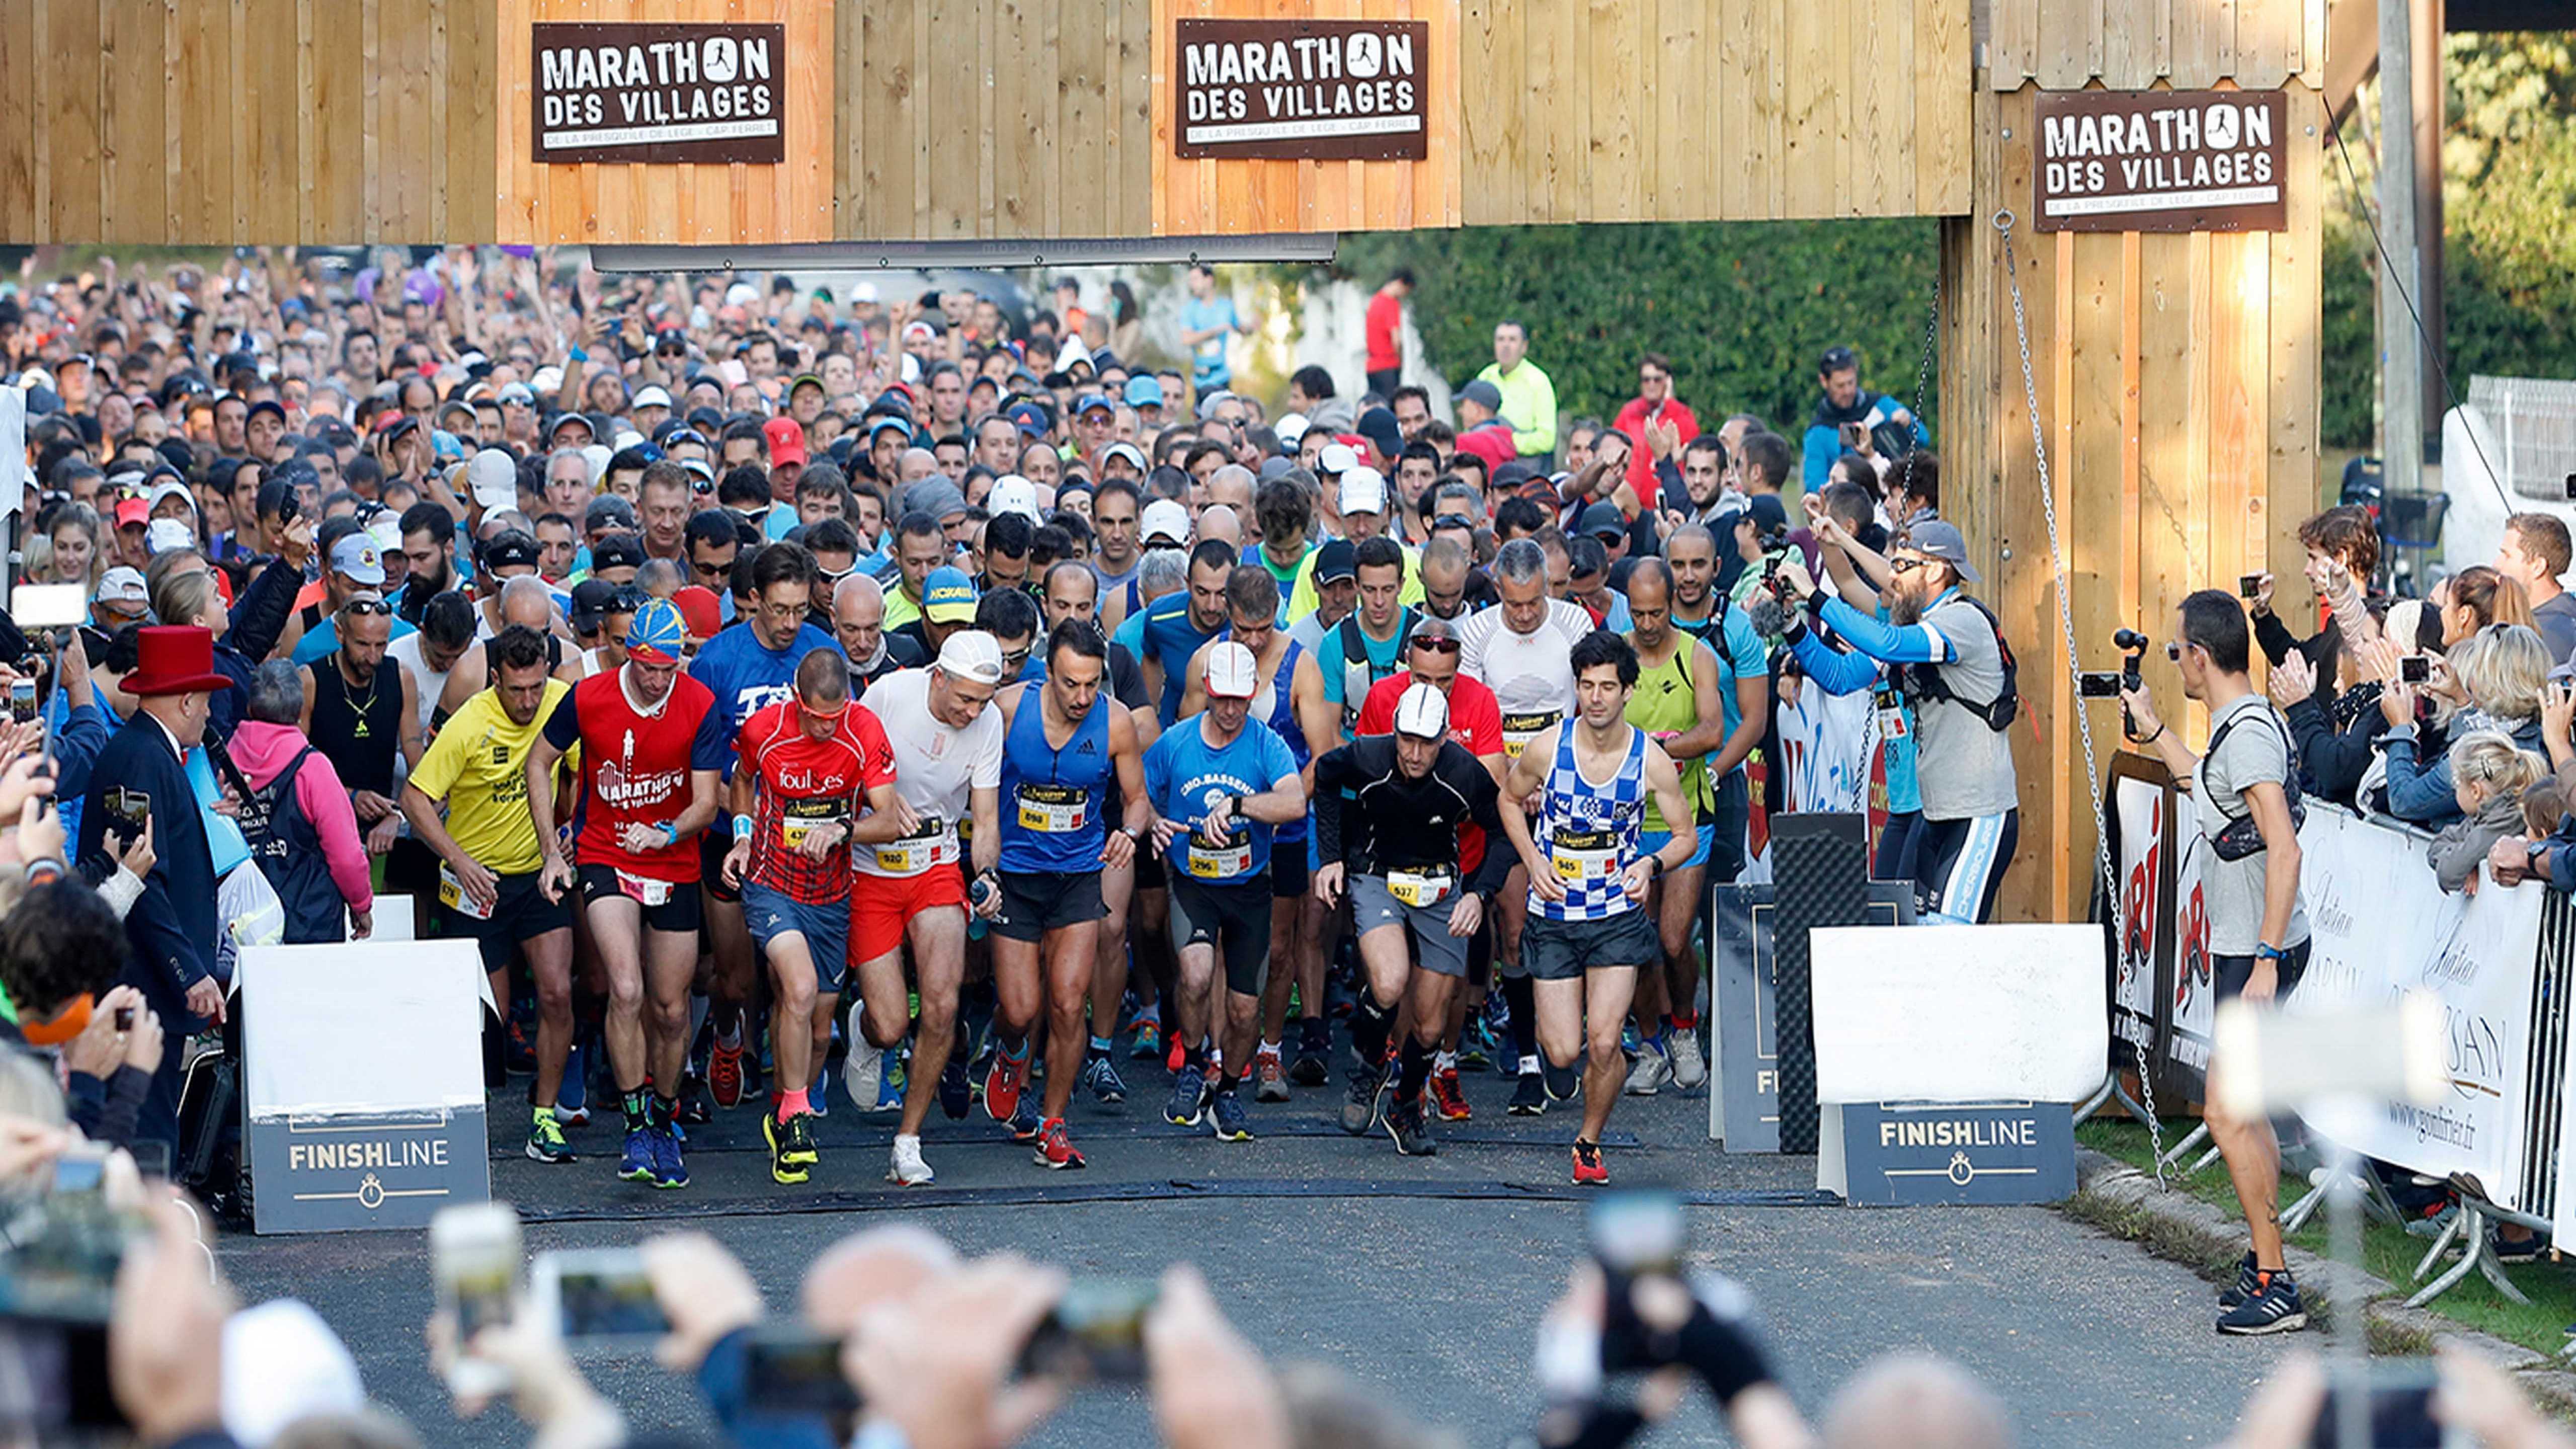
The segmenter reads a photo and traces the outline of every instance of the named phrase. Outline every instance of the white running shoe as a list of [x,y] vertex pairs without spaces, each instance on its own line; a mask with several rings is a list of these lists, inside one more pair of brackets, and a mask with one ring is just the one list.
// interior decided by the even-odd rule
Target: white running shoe
[[1676,1030],[1668,1038],[1673,1085],[1686,1090],[1704,1086],[1708,1076],[1707,1063],[1695,1030]]
[[894,1138],[886,1179],[891,1182],[906,1186],[928,1185],[936,1176],[922,1157],[919,1137],[899,1135]]
[[1650,1042],[1642,1046],[1629,1074],[1624,1088],[1626,1095],[1655,1096],[1662,1085],[1672,1080],[1674,1072],[1664,1052]]
[[843,1084],[851,1101],[863,1114],[879,1111],[884,1052],[861,1035],[853,1035],[842,1073]]

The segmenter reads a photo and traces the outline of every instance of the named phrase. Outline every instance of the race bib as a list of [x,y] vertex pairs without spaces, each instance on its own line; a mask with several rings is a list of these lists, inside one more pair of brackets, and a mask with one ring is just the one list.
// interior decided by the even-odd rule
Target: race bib
[[1253,846],[1248,838],[1238,842],[1231,840],[1209,842],[1195,830],[1189,837],[1186,859],[1189,874],[1198,879],[1226,879],[1250,873],[1253,863]]
[[1436,905],[1448,895],[1455,878],[1447,871],[1416,871],[1394,870],[1387,873],[1386,884],[1390,896],[1409,907],[1426,908]]
[[463,891],[459,880],[449,865],[442,861],[439,870],[439,899],[444,906],[469,919],[489,920],[493,910],[488,907],[478,907],[467,893]]
[[1022,829],[1039,833],[1073,833],[1084,829],[1089,820],[1090,792],[1086,789],[1052,784],[1021,784],[1016,793],[1018,824]]
[[948,831],[946,822],[935,816],[924,816],[915,833],[875,846],[875,858],[879,869],[892,874],[917,875],[937,865],[955,862],[960,857],[956,837]]
[[1900,699],[1893,691],[1883,689],[1876,692],[1877,731],[1882,740],[1899,740],[1907,737],[1909,732]]
[[1516,759],[1532,739],[1556,725],[1562,718],[1561,712],[1551,711],[1535,713],[1506,713],[1500,718],[1506,758]]
[[1616,833],[1609,830],[1579,830],[1560,827],[1551,838],[1551,856],[1557,878],[1568,883],[1606,880],[1616,873],[1619,867]]
[[823,825],[844,819],[843,800],[834,798],[807,800],[790,799],[782,801],[780,836],[782,844],[789,849],[799,849],[814,830]]
[[622,894],[646,907],[658,907],[669,902],[674,887],[672,883],[642,878],[620,870],[615,872],[618,887]]

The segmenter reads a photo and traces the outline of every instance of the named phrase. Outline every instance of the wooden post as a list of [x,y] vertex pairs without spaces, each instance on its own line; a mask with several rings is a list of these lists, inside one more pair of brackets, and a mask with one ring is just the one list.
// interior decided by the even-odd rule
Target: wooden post
[[2387,492],[2395,496],[2421,492],[2424,421],[2424,369],[2420,342],[2406,296],[2416,290],[2418,276],[2415,178],[2409,158],[2414,127],[2413,34],[2409,0],[2379,0],[2381,162],[2379,175],[2380,235],[2390,261],[2380,277],[2376,309],[2382,362],[2382,448]]

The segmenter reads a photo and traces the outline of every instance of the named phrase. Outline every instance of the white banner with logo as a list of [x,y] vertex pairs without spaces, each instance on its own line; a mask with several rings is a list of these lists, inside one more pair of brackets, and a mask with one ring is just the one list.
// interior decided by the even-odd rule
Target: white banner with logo
[[2130,1043],[2155,1048],[2157,956],[2168,932],[2161,910],[2167,826],[2166,787],[2141,776],[2114,776],[2113,805],[2117,813],[2118,879],[2120,883],[2119,946],[2111,993],[2111,1028],[2115,1044],[2115,1066],[2124,1064]]

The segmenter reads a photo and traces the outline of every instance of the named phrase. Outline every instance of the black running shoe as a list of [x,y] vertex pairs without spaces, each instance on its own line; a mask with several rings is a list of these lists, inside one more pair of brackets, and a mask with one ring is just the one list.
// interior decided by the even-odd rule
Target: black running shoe
[[1518,1076],[1514,1092],[1506,1109],[1509,1115],[1533,1116],[1544,1115],[1549,1099],[1539,1071],[1527,1071]]
[[1380,1099],[1387,1089],[1389,1074],[1385,1068],[1354,1068],[1348,1074],[1348,1084],[1340,1121],[1343,1130],[1353,1135],[1364,1135],[1377,1118]]
[[937,1091],[939,1104],[944,1115],[951,1120],[962,1120],[970,1110],[972,1099],[968,1065],[961,1054],[953,1052],[939,1079]]
[[676,1101],[672,1114],[673,1120],[685,1126],[705,1125],[712,1121],[713,1104],[704,1078],[695,1074],[683,1077],[682,1089]]
[[2254,1336],[2302,1330],[2309,1323],[2298,1286],[2286,1270],[2273,1272],[2258,1272],[2256,1292],[2218,1318],[2216,1328],[2221,1335]]
[[1564,1102],[1574,1100],[1582,1086],[1582,1073],[1576,1065],[1561,1067],[1542,1061],[1542,1074],[1545,1093],[1551,1101]]
[[1329,1078],[1330,1030],[1326,1021],[1320,1017],[1306,1019],[1301,1023],[1299,1045],[1287,1072],[1290,1082],[1301,1087],[1323,1086]]
[[2249,1249],[2239,1261],[2234,1282],[2219,1293],[2218,1303],[2221,1310],[2231,1310],[2258,1292],[2259,1284],[2255,1255]]
[[1437,1155],[1437,1145],[1431,1135],[1421,1099],[1417,1098],[1410,1102],[1400,1102],[1391,1106],[1384,1115],[1385,1126],[1399,1154],[1410,1157]]

